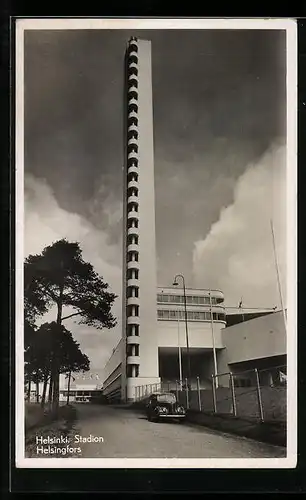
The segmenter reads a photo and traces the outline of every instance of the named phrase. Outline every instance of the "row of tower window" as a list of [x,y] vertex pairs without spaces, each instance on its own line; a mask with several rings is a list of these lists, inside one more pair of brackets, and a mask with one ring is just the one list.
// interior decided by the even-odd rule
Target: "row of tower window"
[[128,183],[134,181],[134,182],[138,182],[138,174],[134,173],[136,172],[130,172],[132,173],[128,173],[127,179]]
[[[128,127],[135,126],[133,130],[128,131],[127,138],[130,143],[127,147],[128,153],[128,166],[138,167],[138,157],[137,159],[138,147],[137,143],[138,137],[138,131],[134,129],[138,126],[138,107],[137,103],[138,97],[138,81],[137,77],[138,73],[138,67],[137,69],[138,59],[137,54],[138,48],[136,39],[132,39],[128,47],[129,65],[128,112],[129,116],[128,121]],[[139,377],[139,365],[132,365],[128,364],[126,368],[126,373],[127,377]],[[126,351],[127,356],[139,356],[139,344],[127,344]],[[127,306],[127,317],[139,316],[139,306],[131,305]],[[127,297],[139,297],[139,288],[134,286],[127,286]],[[139,325],[127,325],[127,335],[139,336]],[[138,262],[139,254],[135,251],[129,251],[127,254],[127,262]],[[127,269],[127,279],[133,279],[137,280],[139,277],[139,271],[136,269]],[[127,224],[128,229],[134,228],[138,228],[138,218],[129,217]],[[127,245],[133,244],[137,245],[139,240],[138,235],[130,234],[127,238]],[[128,213],[133,212],[138,212],[138,203],[134,201],[127,204]],[[127,197],[138,197],[138,189],[134,186],[127,189]],[[128,182],[138,182],[138,175],[134,172],[130,172],[127,177]]]
[[132,114],[132,116],[129,116],[128,119],[128,127],[130,127],[131,125],[135,125],[133,126],[138,127],[138,120],[137,115]]
[[134,75],[137,77],[138,75],[138,69],[136,64],[132,66],[130,65],[128,68],[128,72],[129,76]]
[[138,195],[138,188],[137,188],[133,186],[133,187],[128,188],[127,193],[128,197],[133,196],[137,197]]
[[127,336],[139,336],[139,325],[128,325],[127,328]]
[[[139,258],[139,253],[135,251],[129,251],[127,255],[128,261],[129,262],[138,262]],[[130,279],[132,279],[131,277]]]
[[127,240],[127,245],[138,245],[139,239],[138,235],[133,234],[129,234],[131,235],[128,235]]
[[139,365],[134,365],[128,364],[126,368],[126,374],[128,378],[134,377],[133,378],[139,377]]
[[127,223],[127,227],[130,229],[131,228],[138,228],[138,219],[134,218],[130,218]]
[[135,37],[131,37],[130,41],[129,42],[128,48],[128,52],[133,51],[138,52],[137,38]]
[[[216,298],[217,297],[211,297],[197,296],[188,296],[190,295],[186,296],[186,302],[187,304],[204,305],[209,305],[211,300],[212,305],[216,305],[221,301]],[[185,296],[181,295],[161,294],[157,294],[157,302],[160,303],[184,304],[184,297]]]
[[134,280],[138,280],[139,278],[139,270],[137,269],[128,269],[127,272],[127,280],[133,279]]
[[127,344],[126,347],[126,355],[129,356],[139,356],[139,344]]
[[129,286],[127,289],[127,297],[130,298],[134,297],[137,298],[139,297],[139,288],[134,286]]
[[127,207],[128,213],[130,212],[134,212],[138,213],[138,203],[134,202],[129,202]]
[[[191,311],[187,311],[187,321],[211,321],[212,318],[215,321],[225,321],[225,314],[221,313],[213,312],[212,317],[210,312]],[[160,320],[185,320],[185,311],[181,310],[177,311],[169,310],[157,310],[157,318]],[[139,317],[139,305],[128,305],[127,308],[127,317]],[[138,297],[138,291],[136,292],[137,288],[133,286],[134,290],[133,293],[137,292],[137,295],[130,295]]]
[[[191,311],[187,311],[187,321],[211,321],[212,318],[215,321],[225,321],[225,313],[217,313],[213,312],[213,315],[211,319],[211,313],[209,312]],[[177,311],[169,310],[157,310],[157,316],[159,320],[185,320],[185,312],[182,310]]]

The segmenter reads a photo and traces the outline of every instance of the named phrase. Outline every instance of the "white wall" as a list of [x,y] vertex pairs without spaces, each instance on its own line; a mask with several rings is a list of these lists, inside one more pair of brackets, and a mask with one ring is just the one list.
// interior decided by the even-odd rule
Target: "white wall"
[[284,324],[283,315],[280,311],[275,313],[250,320],[227,328],[222,331],[223,342],[226,349],[226,360],[228,364],[240,362],[254,359],[263,358],[286,354],[286,334]]
[[[173,321],[167,320],[165,321],[158,321],[158,347],[177,347],[179,342],[181,347],[186,347],[185,321]],[[206,348],[212,348],[213,346],[211,323],[199,322],[194,322],[188,321],[188,333],[189,347]],[[214,322],[213,328],[214,330],[215,348],[223,348],[223,341],[221,332],[224,327],[224,323]]]
[[139,264],[140,268],[139,275],[140,325],[140,358],[139,377],[158,377],[158,355],[156,331],[157,331],[156,298],[157,283],[156,279],[156,252],[155,229],[155,204],[154,181],[153,124],[152,89],[151,60],[151,42],[144,40],[138,40],[138,74],[139,80],[138,95],[139,157],[139,175],[138,179],[139,189]]

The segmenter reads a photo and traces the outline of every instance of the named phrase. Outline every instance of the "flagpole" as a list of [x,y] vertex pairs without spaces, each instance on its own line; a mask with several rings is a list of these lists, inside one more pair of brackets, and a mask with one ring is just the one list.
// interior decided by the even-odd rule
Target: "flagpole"
[[180,320],[179,315],[180,311],[178,311],[178,349],[179,367],[179,372],[180,386],[181,391],[182,389],[182,359],[181,354],[180,337]]
[[215,387],[218,388],[219,386],[218,375],[217,360],[215,344],[214,329],[213,313],[212,308],[212,302],[211,291],[209,291],[210,314],[211,322],[211,331],[212,339],[213,355],[214,367],[215,383]]
[[242,322],[244,322],[244,318],[243,305],[242,296],[241,299],[239,306],[241,310],[242,320]]
[[270,221],[272,237],[273,247],[274,256],[275,264],[277,279],[278,286],[280,298],[281,306],[282,311],[284,320],[285,328],[287,331],[287,320],[283,301],[282,290],[280,281],[279,270],[277,255],[276,251],[275,238],[273,225],[272,218]]

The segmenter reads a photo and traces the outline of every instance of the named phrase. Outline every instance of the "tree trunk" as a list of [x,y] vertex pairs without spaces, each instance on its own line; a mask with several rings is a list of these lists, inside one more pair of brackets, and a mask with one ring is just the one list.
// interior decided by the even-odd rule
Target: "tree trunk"
[[36,381],[36,403],[39,403],[39,381]]
[[48,403],[51,408],[53,393],[53,375],[51,371],[51,373],[49,383],[49,388],[48,399]]
[[71,369],[69,372],[68,380],[68,384],[67,399],[67,403],[65,404],[69,405],[70,388],[71,382]]
[[[59,360],[55,349],[54,363],[53,378],[54,386],[53,390],[53,394],[52,411],[57,414],[59,406],[59,385],[60,371]],[[57,324],[61,326],[62,317],[63,297],[63,293],[64,287],[63,282],[60,286],[59,297],[58,303]],[[55,347],[59,344],[56,342]]]
[[41,403],[41,408],[44,409],[46,397],[47,389],[48,380],[49,376],[49,369],[48,371],[46,370],[44,375],[43,388]]
[[31,399],[31,377],[29,373],[29,378],[27,392],[27,399],[29,403]]

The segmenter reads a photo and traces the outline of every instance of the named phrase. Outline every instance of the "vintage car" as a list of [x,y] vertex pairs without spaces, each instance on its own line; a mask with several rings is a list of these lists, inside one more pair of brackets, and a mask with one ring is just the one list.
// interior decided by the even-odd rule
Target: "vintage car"
[[163,419],[175,419],[179,421],[184,421],[186,416],[186,412],[184,406],[179,403],[176,398],[175,394],[170,392],[162,392],[158,393],[151,394],[148,400],[146,407],[146,412],[148,420],[157,422]]

